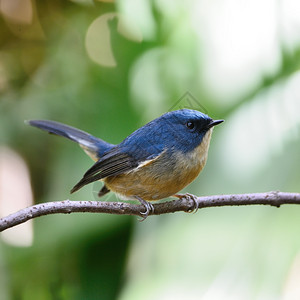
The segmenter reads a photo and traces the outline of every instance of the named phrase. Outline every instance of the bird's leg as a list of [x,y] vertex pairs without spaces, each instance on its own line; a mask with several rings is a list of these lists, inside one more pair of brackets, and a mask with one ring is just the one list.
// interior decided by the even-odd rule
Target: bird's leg
[[105,184],[98,193],[98,197],[101,197],[110,192],[110,191],[106,186]]
[[145,212],[140,212],[141,216],[142,214],[142,219],[139,221],[144,221],[148,216],[150,212],[154,212],[154,208],[152,204],[138,196],[134,196],[134,198],[138,200],[143,206],[144,204],[145,210]]
[[192,212],[195,213],[198,211],[199,207],[199,203],[197,201],[197,196],[194,195],[189,193],[185,193],[187,194],[175,194],[174,197],[176,197],[180,199],[192,200],[194,204],[194,207],[189,211],[186,212],[190,213]]

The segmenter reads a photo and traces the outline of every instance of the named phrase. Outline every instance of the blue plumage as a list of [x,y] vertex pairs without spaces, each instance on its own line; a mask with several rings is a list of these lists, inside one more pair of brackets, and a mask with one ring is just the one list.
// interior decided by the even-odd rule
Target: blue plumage
[[[148,159],[159,154],[165,149],[175,149],[184,152],[192,151],[196,146],[200,144],[206,132],[206,126],[213,120],[209,117],[201,112],[187,109],[183,109],[181,110],[169,112],[143,126],[127,137],[124,141],[120,143],[120,146],[124,151],[133,155],[137,158]],[[187,128],[186,123],[189,121],[193,121],[196,126],[192,129]]]

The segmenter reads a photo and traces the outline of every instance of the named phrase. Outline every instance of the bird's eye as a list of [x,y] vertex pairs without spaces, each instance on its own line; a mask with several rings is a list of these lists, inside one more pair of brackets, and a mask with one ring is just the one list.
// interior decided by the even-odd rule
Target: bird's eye
[[190,121],[189,120],[186,124],[187,128],[189,129],[193,129],[195,125],[194,126],[194,122]]

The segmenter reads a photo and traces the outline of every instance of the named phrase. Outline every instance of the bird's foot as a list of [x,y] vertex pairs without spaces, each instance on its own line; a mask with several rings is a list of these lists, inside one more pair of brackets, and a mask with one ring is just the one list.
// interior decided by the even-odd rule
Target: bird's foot
[[154,212],[154,208],[152,204],[138,196],[134,196],[143,206],[144,204],[145,210],[145,212],[140,212],[140,213],[142,217],[142,219],[138,220],[141,222],[145,220],[149,215],[149,213],[150,213]]
[[197,196],[194,195],[189,193],[185,193],[187,194],[175,194],[174,197],[176,197],[180,199],[184,199],[188,201],[191,200],[193,201],[194,205],[191,209],[186,212],[191,213],[193,213],[191,212],[196,213],[198,211],[199,207],[199,203],[197,201]]

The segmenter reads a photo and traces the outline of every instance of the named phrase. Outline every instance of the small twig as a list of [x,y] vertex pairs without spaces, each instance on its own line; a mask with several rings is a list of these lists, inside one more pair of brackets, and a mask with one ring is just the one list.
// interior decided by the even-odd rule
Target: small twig
[[[76,201],[64,200],[66,201],[53,202],[49,202],[28,207],[1,219],[0,220],[0,231],[3,231],[34,218],[35,218],[45,215],[62,213],[66,214],[78,212],[103,213],[125,215],[134,215],[141,216],[141,214],[144,210],[144,206],[122,202],[87,201]],[[169,213],[173,213],[178,211],[191,212],[195,207],[195,202],[196,202],[199,208],[203,208],[221,206],[260,205],[269,205],[279,207],[283,204],[300,204],[300,193],[288,193],[276,191],[276,192],[246,194],[219,195],[198,197],[195,197],[195,201],[193,199],[181,199],[154,204],[153,203],[154,211],[150,212],[151,215],[157,215]]]

